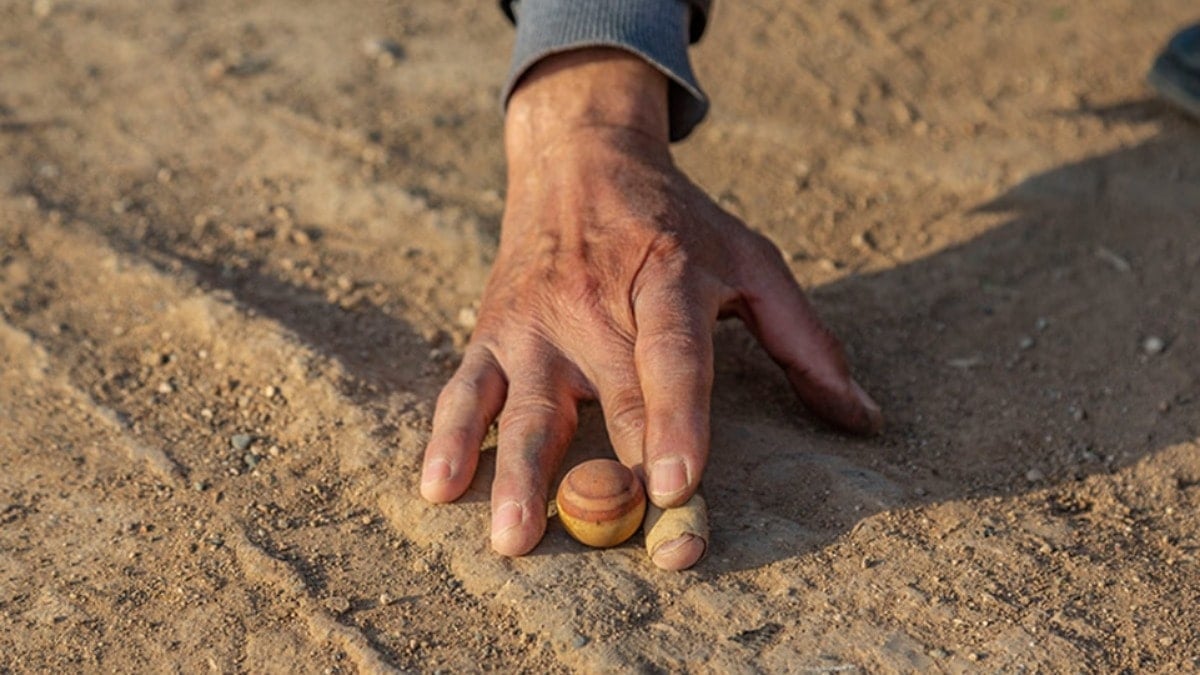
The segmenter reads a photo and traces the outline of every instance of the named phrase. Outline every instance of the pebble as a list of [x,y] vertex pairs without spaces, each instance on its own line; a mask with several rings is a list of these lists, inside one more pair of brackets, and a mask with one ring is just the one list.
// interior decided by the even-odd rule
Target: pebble
[[967,659],[972,662],[976,662],[980,660],[980,654],[973,652],[969,652],[967,655]]
[[272,385],[267,385],[263,390],[263,395],[269,399],[274,397],[278,393],[278,389]]
[[573,637],[571,642],[573,647],[577,649],[582,647],[586,645],[589,641],[587,637],[576,633]]
[[478,319],[476,310],[471,307],[462,307],[457,316],[459,325],[465,330],[469,331],[474,329]]
[[350,601],[346,598],[341,596],[334,596],[327,599],[325,603],[325,607],[332,612],[339,615],[345,613],[350,609],[351,605]]
[[948,652],[940,648],[937,648],[929,650],[928,655],[932,658],[939,659],[943,659],[949,656]]
[[1035,467],[1026,472],[1025,476],[1026,480],[1032,483],[1040,482],[1045,479],[1045,473]]
[[174,386],[169,382],[161,382],[157,388],[157,392],[164,395],[173,393],[175,390]]
[[247,449],[253,442],[253,437],[248,434],[240,433],[242,434],[234,434],[230,439],[231,446],[236,450],[243,451]]
[[376,59],[382,65],[388,66],[393,65],[404,57],[404,49],[400,44],[391,38],[381,37],[376,37],[363,40],[362,48],[365,55]]
[[1036,343],[1033,337],[1028,336],[1024,336],[1020,338],[1018,345],[1021,350],[1026,350],[1030,349],[1035,346]]
[[247,466],[252,468],[256,466],[261,460],[261,458],[253,453],[249,452],[243,456],[243,461]]
[[1166,344],[1162,338],[1155,336],[1146,337],[1142,344],[1142,350],[1148,355],[1153,356],[1161,353],[1165,350]]
[[378,599],[379,606],[386,606],[391,604],[393,600],[392,596],[387,593],[381,593]]

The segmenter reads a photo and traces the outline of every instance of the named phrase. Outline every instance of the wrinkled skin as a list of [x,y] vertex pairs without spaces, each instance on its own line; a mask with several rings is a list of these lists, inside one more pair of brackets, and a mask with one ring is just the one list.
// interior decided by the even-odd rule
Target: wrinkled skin
[[[497,469],[492,489],[492,547],[501,554],[515,556],[530,552],[545,532],[547,495],[577,424],[577,404],[583,400],[599,400],[618,459],[645,478],[650,499],[663,509],[682,505],[698,488],[709,450],[709,413],[713,373],[712,329],[720,316],[739,316],[786,373],[797,394],[810,409],[840,428],[863,433],[877,432],[883,422],[879,409],[851,377],[840,343],[819,321],[774,245],[722,210],[672,164],[667,137],[665,77],[636,58],[614,50],[586,49],[551,57],[535,66],[513,96],[506,121],[509,185],[500,246],[481,304],[479,319],[460,366],[439,397],[422,476],[421,494],[432,502],[450,502],[464,493],[476,471],[480,445],[492,421],[499,416]],[[692,565],[705,549],[686,535],[654,559],[659,566],[678,570]]]

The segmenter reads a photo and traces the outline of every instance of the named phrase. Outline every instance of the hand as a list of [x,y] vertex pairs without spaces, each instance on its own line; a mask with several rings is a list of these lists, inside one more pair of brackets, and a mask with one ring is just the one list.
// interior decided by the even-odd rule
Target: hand
[[[492,547],[501,554],[516,556],[530,552],[545,532],[547,495],[576,427],[578,402],[598,398],[617,457],[644,477],[651,501],[664,509],[685,503],[698,487],[709,450],[709,411],[713,372],[712,330],[720,315],[738,315],[782,368],[804,404],[831,423],[854,432],[875,432],[883,423],[879,408],[851,378],[840,343],[819,321],[774,245],[713,203],[674,166],[669,152],[666,78],[643,60],[614,49],[582,49],[543,59],[527,75],[509,103],[505,136],[510,175],[500,245],[475,329],[460,366],[439,397],[423,469],[421,494],[432,502],[449,502],[464,494],[475,473],[481,443],[492,421],[499,415],[497,468],[492,490]],[[704,551],[683,539],[654,560],[658,565],[677,569],[692,565]]]

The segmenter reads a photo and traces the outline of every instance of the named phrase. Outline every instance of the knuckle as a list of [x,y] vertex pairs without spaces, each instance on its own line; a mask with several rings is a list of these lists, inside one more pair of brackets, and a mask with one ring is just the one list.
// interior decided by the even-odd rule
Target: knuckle
[[750,257],[750,264],[758,267],[767,266],[778,269],[786,267],[787,263],[781,251],[774,241],[762,233],[752,230],[747,230],[749,236],[746,254]]
[[673,358],[678,356],[695,358],[706,355],[711,349],[710,340],[704,338],[693,331],[680,328],[673,330],[666,330],[643,334],[639,335],[636,347],[637,355],[643,358]]
[[481,384],[478,378],[456,375],[443,386],[436,403],[439,408],[450,406],[460,401],[468,401],[478,399],[481,392]]
[[686,239],[681,232],[674,230],[664,230],[657,233],[650,242],[647,250],[645,268],[681,273],[688,268],[689,253]]
[[613,435],[622,438],[641,435],[645,428],[645,405],[639,392],[626,392],[616,397],[610,403],[606,411],[607,425]]
[[527,430],[534,430],[543,429],[553,425],[552,420],[569,416],[571,411],[571,406],[563,407],[547,396],[541,395],[526,395],[509,400],[508,404],[500,417],[500,427],[503,432],[521,433]]

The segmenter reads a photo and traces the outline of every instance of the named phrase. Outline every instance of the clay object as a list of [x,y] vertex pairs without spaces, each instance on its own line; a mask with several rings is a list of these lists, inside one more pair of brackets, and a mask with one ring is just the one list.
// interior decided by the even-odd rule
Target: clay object
[[583,462],[570,470],[561,481],[556,497],[558,515],[568,533],[578,541],[592,547],[603,548],[615,546],[627,540],[641,525],[646,509],[646,496],[641,482],[632,471],[613,459],[596,459]]
[[[696,564],[706,554],[710,535],[706,502],[698,491],[684,505],[664,510],[652,505],[648,506],[644,526],[646,550],[657,567],[668,570],[682,570]],[[672,546],[665,545],[673,542]]]

